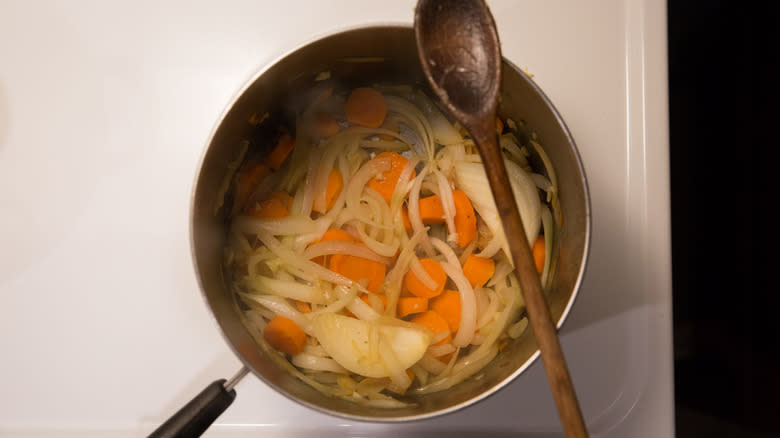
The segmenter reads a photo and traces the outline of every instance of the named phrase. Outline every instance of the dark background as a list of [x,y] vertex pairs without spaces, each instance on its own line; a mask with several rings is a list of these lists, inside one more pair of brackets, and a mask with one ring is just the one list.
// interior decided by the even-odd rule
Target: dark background
[[668,1],[670,120],[670,136],[676,425],[678,437],[780,437],[780,271],[778,248],[780,241],[780,159],[778,133],[780,126],[780,18],[777,2],[689,1]]

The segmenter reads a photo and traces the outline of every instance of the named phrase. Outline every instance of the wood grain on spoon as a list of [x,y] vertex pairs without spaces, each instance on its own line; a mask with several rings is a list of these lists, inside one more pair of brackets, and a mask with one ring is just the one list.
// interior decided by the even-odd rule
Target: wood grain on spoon
[[478,146],[517,272],[528,315],[541,355],[566,437],[587,437],[587,431],[559,341],[556,328],[543,295],[540,281],[508,178],[497,140],[495,122],[501,79],[501,51],[494,20],[483,0],[420,0],[417,5],[414,24],[418,50],[423,70],[433,90],[453,116],[467,129]]

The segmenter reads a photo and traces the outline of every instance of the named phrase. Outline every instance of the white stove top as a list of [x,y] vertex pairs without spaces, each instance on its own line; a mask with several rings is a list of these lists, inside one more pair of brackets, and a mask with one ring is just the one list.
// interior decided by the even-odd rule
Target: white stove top
[[[200,295],[190,260],[188,233],[189,194],[202,148],[219,114],[244,82],[257,70],[285,52],[324,33],[361,24],[412,21],[414,1],[279,2],[254,0],[221,2],[144,0],[129,2],[5,2],[0,5],[0,347],[0,437],[143,437],[209,382],[232,375],[240,365],[221,338]],[[592,437],[664,437],[673,435],[670,236],[665,9],[664,0],[604,0],[577,2],[563,0],[491,1],[506,57],[530,71],[564,117],[580,149],[591,188],[594,236],[585,282],[562,333],[562,341]],[[355,423],[326,416],[296,405],[250,376],[237,387],[238,399],[209,432],[209,437],[288,436],[316,431],[319,436],[480,433],[558,436],[561,431],[540,361],[506,389],[476,406],[439,419],[402,425]]]

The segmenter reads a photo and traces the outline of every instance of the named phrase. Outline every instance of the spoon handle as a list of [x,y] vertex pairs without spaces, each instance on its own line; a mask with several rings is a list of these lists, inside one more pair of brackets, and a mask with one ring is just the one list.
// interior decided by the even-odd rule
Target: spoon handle
[[529,320],[538,345],[552,392],[566,436],[570,438],[588,437],[583,418],[551,315],[543,294],[540,280],[533,261],[532,254],[509,181],[502,155],[498,146],[492,118],[486,119],[490,122],[472,131],[478,146],[512,256],[525,302]]

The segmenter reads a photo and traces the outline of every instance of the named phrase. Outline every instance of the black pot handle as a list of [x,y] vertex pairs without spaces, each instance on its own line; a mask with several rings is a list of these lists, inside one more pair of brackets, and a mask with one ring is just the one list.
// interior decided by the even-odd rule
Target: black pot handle
[[236,397],[236,393],[233,387],[249,370],[243,367],[240,372],[228,382],[224,379],[217,380],[210,384],[165,422],[150,434],[148,438],[187,438],[200,436],[232,403]]

